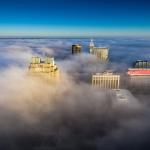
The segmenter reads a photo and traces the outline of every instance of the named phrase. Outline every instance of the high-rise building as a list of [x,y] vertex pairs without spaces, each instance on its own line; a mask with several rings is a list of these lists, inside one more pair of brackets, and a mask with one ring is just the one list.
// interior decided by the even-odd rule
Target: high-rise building
[[72,54],[77,54],[81,53],[82,49],[82,46],[78,44],[74,44],[76,45],[72,45]]
[[59,70],[55,64],[54,59],[55,58],[46,57],[44,61],[42,61],[40,57],[32,57],[31,63],[30,63],[29,67],[29,71],[28,71],[30,75],[36,76],[44,78],[48,80],[54,81],[55,79],[55,81],[59,79]]
[[130,84],[133,85],[137,85],[142,86],[140,85],[144,86],[142,85],[146,86],[150,86],[150,69],[146,68],[148,69],[144,68],[129,68],[127,73],[129,77]]
[[105,88],[112,89],[119,89],[120,83],[120,75],[117,75],[110,72],[105,72],[103,73],[97,73],[94,75],[92,75],[92,86],[95,87]]
[[144,60],[146,61],[142,60],[137,60],[137,61],[133,63],[133,68],[150,68],[150,61]]
[[95,48],[94,43],[92,39],[89,46],[90,50],[90,53],[96,56],[99,60],[104,61],[108,61],[109,57],[108,54],[109,56],[109,48],[105,47],[96,47]]
[[93,40],[94,39],[91,39],[89,47],[90,49],[90,50],[91,55],[95,46]]

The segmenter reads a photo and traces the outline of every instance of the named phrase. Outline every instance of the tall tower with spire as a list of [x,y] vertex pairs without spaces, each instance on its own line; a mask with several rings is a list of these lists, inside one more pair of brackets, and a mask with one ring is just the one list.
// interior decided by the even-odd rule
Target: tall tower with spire
[[92,38],[89,45],[90,51],[90,53],[92,53],[94,48],[94,43]]
[[89,46],[89,50],[90,54],[92,54],[96,56],[99,60],[104,61],[108,61],[108,59],[109,55],[108,57],[109,52],[109,48],[107,47],[96,47],[94,44],[93,39],[91,39]]

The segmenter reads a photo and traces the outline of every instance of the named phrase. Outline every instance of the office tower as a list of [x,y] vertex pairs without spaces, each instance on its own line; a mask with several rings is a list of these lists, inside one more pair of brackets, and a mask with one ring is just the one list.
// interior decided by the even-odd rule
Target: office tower
[[56,65],[55,66],[54,58],[46,57],[44,61],[42,61],[40,57],[32,57],[31,63],[30,63],[28,72],[29,72],[30,75],[36,76],[44,78],[48,80],[54,81],[55,79],[55,81],[59,79],[59,71]]
[[119,89],[120,83],[120,75],[117,75],[110,72],[105,72],[103,73],[98,73],[94,75],[92,75],[92,86],[95,87],[105,88],[112,89]]
[[89,47],[90,49],[90,53],[92,54],[94,48],[94,44],[93,39],[91,39]]
[[144,86],[142,85],[146,86],[150,86],[150,69],[146,68],[129,68],[127,73],[129,77],[129,81],[131,85],[135,85]]
[[95,48],[94,43],[92,39],[89,46],[90,50],[90,53],[96,56],[99,60],[104,61],[108,61],[108,59],[109,55],[108,57],[109,52],[109,48],[105,47],[96,47]]
[[150,61],[145,60],[147,61],[139,60],[137,60],[137,61],[133,63],[133,68],[150,68]]
[[82,49],[82,46],[78,44],[74,44],[76,45],[72,45],[72,54],[77,54],[81,53]]

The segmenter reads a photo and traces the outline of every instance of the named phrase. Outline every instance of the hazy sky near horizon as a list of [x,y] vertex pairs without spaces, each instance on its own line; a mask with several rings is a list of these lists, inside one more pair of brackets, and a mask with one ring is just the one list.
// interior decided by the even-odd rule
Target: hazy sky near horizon
[[0,2],[0,36],[97,36],[110,35],[108,36],[117,35],[121,35],[146,36],[150,35],[150,0],[87,0],[6,0]]

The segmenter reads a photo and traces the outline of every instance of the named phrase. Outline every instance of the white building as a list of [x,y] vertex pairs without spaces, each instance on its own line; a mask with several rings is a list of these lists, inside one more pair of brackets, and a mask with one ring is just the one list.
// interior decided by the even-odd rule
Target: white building
[[120,75],[114,74],[111,72],[105,72],[103,73],[97,73],[94,75],[92,75],[92,86],[95,87],[105,88],[112,89],[119,89],[120,85]]

